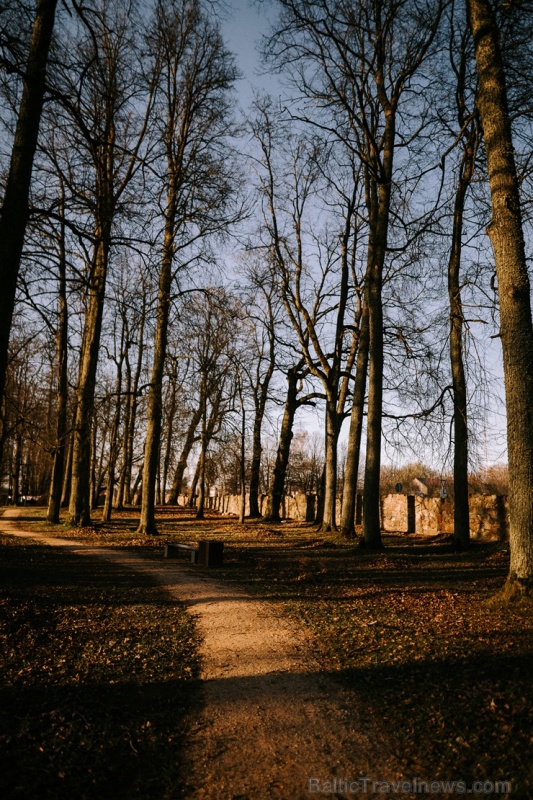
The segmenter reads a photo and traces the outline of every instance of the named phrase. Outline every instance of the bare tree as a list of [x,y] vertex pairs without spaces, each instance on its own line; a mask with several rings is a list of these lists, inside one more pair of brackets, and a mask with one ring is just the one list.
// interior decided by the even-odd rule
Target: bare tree
[[413,103],[413,79],[427,57],[439,27],[442,3],[398,3],[387,0],[346,4],[332,0],[281,0],[282,13],[276,34],[272,39],[271,54],[280,62],[292,66],[292,74],[299,89],[323,111],[312,119],[306,114],[305,119],[353,149],[363,164],[371,254],[366,289],[369,308],[369,384],[364,499],[363,544],[370,549],[381,549],[379,478],[380,474],[384,360],[382,291],[384,266],[387,253],[392,195],[394,183],[394,162],[399,122],[410,117],[402,110],[401,101],[408,95]]
[[[258,117],[253,127],[261,152],[259,177],[263,199],[264,225],[262,235],[273,268],[277,273],[286,314],[292,325],[310,373],[320,381],[326,401],[325,418],[325,502],[322,529],[329,530],[336,529],[337,446],[351,374],[357,350],[357,343],[353,326],[348,324],[349,306],[353,289],[350,269],[356,225],[355,211],[359,198],[359,186],[356,174],[350,175],[347,189],[338,190],[324,170],[327,159],[323,142],[288,136],[286,130],[276,130],[268,102],[258,106]],[[321,214],[329,220],[321,228],[317,222]],[[286,163],[277,163],[282,153]]]
[[68,63],[56,61],[51,79],[53,95],[57,101],[53,118],[47,122],[54,131],[68,130],[61,152],[56,147],[51,155],[52,166],[60,171],[79,227],[85,238],[80,247],[84,263],[79,274],[85,289],[85,310],[74,420],[69,518],[72,525],[87,525],[90,521],[90,500],[91,426],[106,287],[117,214],[133,203],[133,196],[126,197],[127,190],[140,167],[140,154],[151,106],[150,90],[140,85],[137,58],[136,26],[137,20],[133,3],[110,2],[89,8],[76,5],[78,30],[68,29],[63,32],[68,41],[63,50],[69,54]]
[[229,91],[235,76],[233,61],[224,46],[217,26],[203,14],[198,3],[176,1],[171,3],[157,3],[148,42],[155,58],[154,69],[158,87],[157,106],[161,122],[157,131],[166,169],[158,177],[164,187],[163,235],[154,352],[148,402],[148,415],[144,461],[142,506],[138,532],[156,535],[155,512],[155,488],[161,431],[162,387],[173,285],[179,272],[183,280],[190,265],[196,261],[207,238],[223,230],[236,215],[230,211],[234,182],[228,157],[228,142],[230,110]]
[[476,158],[481,136],[479,117],[476,110],[468,108],[468,78],[467,71],[470,55],[467,45],[468,32],[464,31],[459,38],[457,60],[454,60],[453,39],[451,49],[452,67],[456,82],[456,99],[460,154],[454,204],[450,254],[448,264],[448,289],[450,316],[450,357],[452,378],[454,441],[454,542],[457,549],[463,549],[468,546],[470,539],[468,475],[469,460],[468,445],[468,400],[463,348],[464,330],[465,326],[461,290],[461,259],[466,197],[474,174]]
[[57,380],[56,433],[54,445],[52,474],[49,493],[47,517],[48,521],[55,524],[60,523],[61,498],[63,483],[67,442],[68,388],[68,312],[67,289],[67,271],[65,238],[64,209],[61,204],[61,218],[59,231],[58,274],[58,316],[56,334],[56,360]]

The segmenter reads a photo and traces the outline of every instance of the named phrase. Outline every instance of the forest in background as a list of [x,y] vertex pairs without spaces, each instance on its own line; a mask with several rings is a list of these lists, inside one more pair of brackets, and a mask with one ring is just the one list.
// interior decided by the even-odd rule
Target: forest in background
[[[457,545],[468,544],[468,482],[505,454],[505,411],[499,352],[504,337],[524,355],[507,360],[522,378],[506,381],[508,415],[512,387],[527,383],[528,347],[520,344],[519,327],[503,326],[504,298],[520,293],[516,285],[502,292],[495,234],[495,194],[485,111],[475,13],[489,14],[484,24],[501,47],[507,117],[512,133],[520,216],[525,264],[531,225],[531,9],[527,3],[363,0],[279,0],[261,46],[265,65],[277,75],[284,93],[275,98],[259,94],[243,115],[238,107],[238,71],[221,35],[220,8],[194,0],[147,4],[123,0],[19,3],[3,9],[0,18],[2,122],[1,158],[5,222],[10,183],[40,15],[53,13],[54,31],[45,59],[46,73],[13,315],[1,308],[10,332],[0,435],[3,498],[48,497],[50,522],[66,507],[71,525],[87,526],[99,497],[105,496],[104,519],[140,495],[140,531],[156,533],[155,504],[174,501],[187,487],[201,518],[206,494],[214,487],[248,496],[251,516],[258,516],[258,497],[268,494],[267,519],[278,520],[282,494],[290,484],[319,493],[318,520],[323,529],[354,535],[355,491],[364,488],[365,542],[379,548],[379,500],[383,461],[395,467],[419,460],[454,485]],[[514,408],[516,434],[528,420]],[[343,497],[341,519],[335,518],[338,493]],[[510,210],[517,205],[509,192],[502,202]]]

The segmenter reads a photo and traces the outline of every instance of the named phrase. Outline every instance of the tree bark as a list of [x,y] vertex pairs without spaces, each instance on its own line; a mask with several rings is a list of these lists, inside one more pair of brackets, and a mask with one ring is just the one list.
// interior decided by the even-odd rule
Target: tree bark
[[254,422],[252,444],[252,454],[250,468],[249,495],[249,518],[260,518],[261,514],[259,505],[260,472],[262,451],[261,436],[262,424],[265,411],[268,392],[268,383],[273,372],[273,368],[269,377],[268,382],[263,381],[260,387],[258,398],[256,400],[256,408]]
[[530,288],[525,251],[520,200],[507,98],[506,82],[495,15],[488,0],[468,0],[469,22],[474,41],[478,86],[477,102],[484,136],[491,195],[492,219],[487,231],[493,247],[498,285],[507,417],[507,435],[509,470],[510,569],[503,596],[510,599],[533,595],[533,330],[531,311]]
[[64,471],[61,498],[61,508],[68,508],[70,499],[72,468],[73,442],[73,436],[71,431],[67,439],[66,461]]
[[324,499],[323,514],[320,523],[320,530],[324,532],[336,531],[337,472],[338,468],[338,440],[340,429],[337,411],[337,404],[338,396],[336,391],[330,396],[326,389],[325,430],[325,459],[324,482]]
[[64,225],[62,222],[60,235],[59,272],[58,299],[59,303],[59,310],[58,325],[56,335],[56,366],[57,372],[56,435],[47,513],[47,520],[54,525],[59,523],[67,441],[68,380],[68,310],[66,290],[66,262]]
[[361,319],[356,368],[354,383],[347,450],[340,525],[342,535],[347,538],[353,538],[355,534],[355,518],[358,476],[360,456],[368,366],[368,303],[365,302]]
[[155,519],[155,495],[159,449],[161,434],[162,400],[162,385],[167,346],[169,316],[170,312],[172,275],[172,264],[174,241],[174,217],[175,197],[171,185],[168,200],[168,209],[166,221],[161,268],[160,274],[153,361],[147,411],[147,428],[144,457],[141,515],[137,532],[141,535],[158,535]]
[[246,508],[246,465],[245,461],[246,451],[246,416],[242,386],[240,383],[239,389],[241,412],[241,428],[240,451],[240,466],[239,470],[240,480],[240,501],[239,520],[240,524],[244,524]]
[[46,69],[55,16],[57,0],[38,0],[30,44],[22,96],[12,150],[10,168],[5,189],[0,220],[0,339],[0,398],[3,397],[8,359],[9,342],[18,276],[28,215],[28,202],[34,157],[37,145],[39,128],[45,90]]
[[379,550],[383,547],[381,535],[380,499],[381,441],[383,405],[383,373],[384,361],[382,283],[388,235],[395,134],[395,111],[386,102],[384,142],[382,162],[382,177],[377,186],[373,176],[368,177],[369,186],[367,193],[371,229],[370,234],[370,267],[367,273],[367,298],[369,318],[369,361],[367,437],[363,501],[363,515],[361,547],[370,550]]
[[166,490],[172,452],[172,443],[174,431],[174,421],[176,413],[177,399],[177,363],[174,359],[173,370],[171,376],[170,399],[167,403],[167,425],[165,449],[165,454],[163,460],[163,467],[161,479],[162,488],[161,490],[163,506],[167,503],[166,494]]
[[89,292],[90,296],[85,325],[76,399],[76,416],[74,421],[73,438],[72,473],[69,512],[71,526],[85,527],[91,524],[90,472],[91,458],[91,427],[94,405],[94,395],[102,324],[111,230],[111,223],[109,215],[104,225],[97,231],[94,264],[90,280]]
[[451,250],[448,267],[448,290],[450,309],[450,355],[452,378],[454,414],[453,420],[454,435],[454,545],[457,550],[462,550],[468,547],[470,543],[469,503],[468,480],[468,431],[467,408],[467,388],[464,364],[463,345],[464,318],[462,305],[460,277],[464,210],[466,194],[473,176],[478,137],[477,122],[473,121],[465,141],[460,167],[454,207]]
[[298,395],[298,387],[303,360],[290,369],[287,374],[288,386],[275,463],[271,484],[268,492],[263,522],[280,522],[280,510],[284,492],[286,472],[289,460],[295,414],[299,406]]
[[124,504],[131,504],[133,497],[131,483],[133,467],[133,458],[140,378],[142,370],[144,342],[144,331],[146,316],[146,293],[144,293],[139,324],[137,361],[134,373],[132,377],[129,361],[128,350],[126,352],[127,397],[124,418],[124,451],[122,468],[120,474],[117,493],[117,508],[122,508]]
[[201,439],[201,446],[198,467],[198,479],[199,489],[196,515],[196,519],[204,519],[205,497],[205,476],[206,458],[208,443],[207,418],[207,376],[204,370],[202,374],[201,396],[204,398],[202,414]]
[[110,433],[109,450],[109,459],[107,467],[107,477],[106,496],[102,516],[102,520],[106,522],[110,521],[112,512],[115,481],[116,466],[120,451],[119,432],[121,422],[122,406],[122,380],[123,364],[127,342],[124,320],[123,320],[121,332],[120,347],[119,357],[117,361],[117,374],[115,388],[115,406]]

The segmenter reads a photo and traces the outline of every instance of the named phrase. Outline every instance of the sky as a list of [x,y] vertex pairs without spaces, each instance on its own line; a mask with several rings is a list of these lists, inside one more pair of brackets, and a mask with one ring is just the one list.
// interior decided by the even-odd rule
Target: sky
[[253,88],[271,91],[275,88],[275,81],[271,76],[261,75],[261,65],[257,47],[262,35],[268,33],[276,6],[271,3],[254,3],[247,0],[230,0],[229,4],[228,19],[222,22],[222,30],[227,46],[235,55],[238,67],[243,77],[238,82],[237,87],[240,106],[244,109],[253,101]]

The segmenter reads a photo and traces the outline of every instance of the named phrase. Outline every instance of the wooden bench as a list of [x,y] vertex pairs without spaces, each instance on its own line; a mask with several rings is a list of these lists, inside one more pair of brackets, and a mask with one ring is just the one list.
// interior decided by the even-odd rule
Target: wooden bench
[[164,554],[166,558],[177,558],[183,551],[190,554],[190,559],[191,563],[209,567],[222,565],[223,561],[224,542],[213,540],[200,540],[197,547],[192,545],[177,543],[167,543],[165,546],[165,552]]
[[165,550],[164,554],[165,558],[178,558],[182,554],[183,550],[189,554],[191,563],[196,564],[198,563],[198,548],[191,545],[176,543],[167,543],[165,546]]

